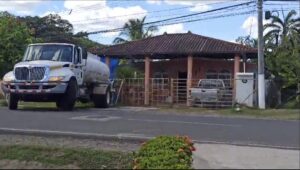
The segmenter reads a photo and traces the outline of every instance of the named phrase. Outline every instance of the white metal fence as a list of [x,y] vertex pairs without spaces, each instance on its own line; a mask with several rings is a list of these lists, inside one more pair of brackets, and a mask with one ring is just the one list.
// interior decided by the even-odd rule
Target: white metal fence
[[[198,84],[203,80],[192,80],[192,85],[190,89],[187,89],[187,79],[179,79],[157,78],[151,78],[149,86],[149,99],[150,105],[154,106],[167,105],[186,105],[189,101],[193,106],[206,107],[231,107],[234,103],[233,90],[234,80],[230,79],[226,80],[212,79],[205,79],[202,81],[206,80],[206,84]],[[116,88],[120,93],[118,103],[123,105],[140,106],[144,105],[145,95],[145,87],[143,78],[134,78],[136,79],[131,79],[115,80]],[[219,86],[214,83],[216,81],[221,82],[221,86]]]

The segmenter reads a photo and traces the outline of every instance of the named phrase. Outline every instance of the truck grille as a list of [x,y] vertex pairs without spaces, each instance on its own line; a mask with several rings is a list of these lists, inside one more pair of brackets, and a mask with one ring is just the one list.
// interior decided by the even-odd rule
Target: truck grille
[[18,67],[16,68],[15,69],[15,77],[17,80],[28,81],[35,81],[42,80],[44,76],[45,72],[45,67],[33,67],[29,69],[28,67]]

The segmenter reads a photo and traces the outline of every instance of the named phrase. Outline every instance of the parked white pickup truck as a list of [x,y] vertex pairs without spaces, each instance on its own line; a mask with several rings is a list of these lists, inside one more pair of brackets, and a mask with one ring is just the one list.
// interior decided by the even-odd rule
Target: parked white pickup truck
[[18,101],[51,102],[56,102],[57,107],[62,110],[73,110],[76,100],[84,102],[93,101],[96,107],[108,107],[111,100],[111,84],[109,80],[110,71],[106,64],[102,63],[99,57],[88,52],[83,48],[74,44],[64,43],[41,43],[39,44],[33,44],[29,45],[26,51],[22,62],[18,63],[14,66],[14,70],[5,75],[1,87],[7,98],[9,109],[18,109]]
[[223,81],[224,80],[216,79],[202,79],[201,81],[200,79],[196,88],[192,88],[190,89],[192,100],[192,101],[195,105],[197,103],[210,102],[221,102],[225,94],[225,85]]

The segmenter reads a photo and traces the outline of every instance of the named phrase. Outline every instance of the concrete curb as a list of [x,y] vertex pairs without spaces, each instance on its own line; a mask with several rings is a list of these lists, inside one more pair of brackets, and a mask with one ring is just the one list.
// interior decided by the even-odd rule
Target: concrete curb
[[[100,134],[96,133],[91,133],[69,132],[56,131],[44,130],[24,129],[4,128],[0,128],[0,135],[5,135],[9,134],[16,135],[33,136],[50,137],[56,138],[61,137],[66,137],[80,139],[96,139],[108,141],[116,141],[134,143],[140,143],[140,144],[154,138],[155,137],[141,136],[119,135]],[[266,148],[283,149],[296,150],[300,150],[300,148],[298,147],[278,146],[268,145],[249,143],[227,142],[209,141],[205,141],[193,140],[194,143],[203,144],[220,144],[236,146],[242,146],[255,147]]]
[[134,136],[116,135],[100,134],[92,133],[88,133],[68,132],[55,131],[43,130],[33,130],[5,128],[0,128],[0,135],[5,135],[9,134],[14,135],[35,136],[46,137],[51,137],[55,138],[62,137],[66,137],[80,139],[96,139],[108,141],[115,141],[135,143],[142,143],[148,140],[152,139],[152,137],[142,137]]

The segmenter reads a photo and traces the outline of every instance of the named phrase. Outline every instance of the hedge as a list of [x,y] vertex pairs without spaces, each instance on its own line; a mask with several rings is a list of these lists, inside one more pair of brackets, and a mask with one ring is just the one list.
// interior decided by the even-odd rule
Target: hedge
[[195,149],[192,142],[190,138],[186,137],[180,137],[162,136],[151,140],[143,144],[139,151],[133,156],[135,157],[134,162],[134,169],[192,169],[192,153]]

